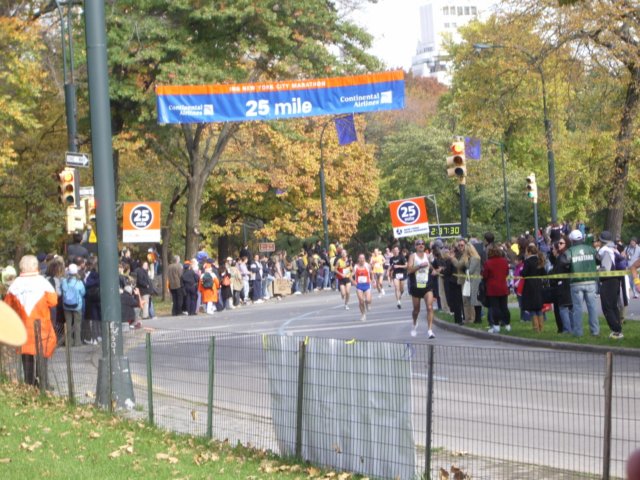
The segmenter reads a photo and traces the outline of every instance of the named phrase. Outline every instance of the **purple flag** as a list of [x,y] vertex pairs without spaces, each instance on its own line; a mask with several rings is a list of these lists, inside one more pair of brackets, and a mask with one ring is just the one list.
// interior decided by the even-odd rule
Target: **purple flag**
[[335,118],[335,124],[338,137],[339,145],[347,145],[356,141],[357,137],[355,127],[353,114],[348,115],[342,116]]
[[475,138],[471,137],[465,137],[465,145],[466,157],[470,159],[479,160],[481,159],[481,143],[480,139]]

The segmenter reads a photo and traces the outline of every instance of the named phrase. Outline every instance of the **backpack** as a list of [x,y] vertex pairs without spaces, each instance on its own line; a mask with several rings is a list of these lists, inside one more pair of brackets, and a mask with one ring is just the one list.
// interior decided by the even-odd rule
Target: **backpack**
[[209,289],[213,288],[214,284],[213,276],[209,272],[205,272],[202,278],[202,284],[204,288]]
[[[62,301],[64,310],[76,310],[80,304],[80,295],[78,290],[75,286],[75,283],[73,286],[69,283],[69,279],[63,284],[67,287],[63,289]],[[78,280],[74,279],[77,284]]]

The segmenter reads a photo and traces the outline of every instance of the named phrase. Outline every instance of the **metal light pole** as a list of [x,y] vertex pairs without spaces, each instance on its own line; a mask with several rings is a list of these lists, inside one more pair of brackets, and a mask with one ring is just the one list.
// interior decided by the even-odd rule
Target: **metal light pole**
[[321,194],[321,201],[322,215],[324,239],[324,243],[326,251],[329,251],[328,222],[327,212],[326,197],[325,172],[324,171],[324,143],[323,141],[326,128],[330,122],[328,121],[323,124],[319,141],[320,149],[320,166],[319,175]]
[[511,237],[510,222],[509,208],[508,195],[507,183],[506,174],[506,166],[504,154],[504,143],[495,141],[489,140],[489,143],[497,145],[500,147],[501,159],[502,164],[503,184],[504,205],[505,211],[506,235],[506,240],[510,241]]
[[555,175],[555,158],[553,148],[553,141],[552,124],[549,118],[546,91],[546,81],[544,72],[542,65],[544,59],[540,57],[536,57],[527,51],[520,47],[515,45],[502,45],[477,43],[473,45],[476,52],[480,52],[483,50],[499,48],[513,49],[523,54],[540,75],[541,83],[543,107],[543,114],[547,155],[549,179],[549,189],[551,220],[552,223],[557,223],[558,219],[557,212],[557,195]]
[[119,286],[115,191],[107,57],[104,0],[85,0],[85,28],[87,56],[92,148],[94,163],[94,173],[95,191],[99,213],[96,218],[99,236],[98,251],[102,324],[103,332],[110,332],[110,338],[105,338],[102,344],[102,356],[99,361],[96,399],[98,404],[105,406],[114,403],[118,406],[130,408],[134,402],[134,395],[128,359],[124,356]]

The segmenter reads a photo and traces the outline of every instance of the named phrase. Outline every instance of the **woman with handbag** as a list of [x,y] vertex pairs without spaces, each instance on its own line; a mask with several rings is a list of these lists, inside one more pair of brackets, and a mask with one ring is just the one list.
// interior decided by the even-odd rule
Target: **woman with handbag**
[[478,298],[478,287],[480,282],[481,264],[481,258],[474,246],[469,241],[466,245],[463,251],[462,258],[466,272],[465,281],[463,285],[462,292],[464,315],[464,319],[465,323],[481,323],[481,309],[482,305]]

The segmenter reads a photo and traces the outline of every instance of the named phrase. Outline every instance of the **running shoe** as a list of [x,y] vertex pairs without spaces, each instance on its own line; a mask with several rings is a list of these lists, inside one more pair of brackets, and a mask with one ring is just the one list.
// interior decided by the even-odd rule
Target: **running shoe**
[[610,338],[618,340],[624,338],[624,335],[621,333],[623,332],[611,332],[611,334],[609,336]]
[[430,328],[428,331],[428,338],[431,339],[435,339],[435,336],[432,330]]
[[411,335],[412,337],[416,337],[417,335],[417,327],[413,327],[411,331]]
[[366,314],[362,314],[360,320],[361,322],[365,322],[366,320]]
[[505,328],[506,331],[509,332],[511,331],[511,325],[509,324],[510,325],[506,325]]
[[344,310],[349,310],[349,306],[345,304],[344,308],[346,309]]
[[401,309],[401,303],[399,300],[397,303],[397,308],[400,309]]

